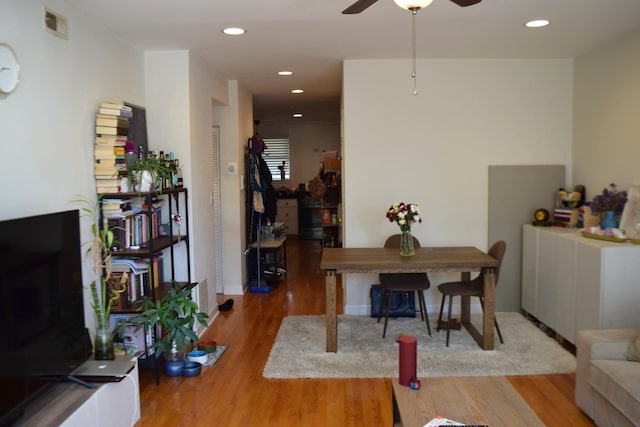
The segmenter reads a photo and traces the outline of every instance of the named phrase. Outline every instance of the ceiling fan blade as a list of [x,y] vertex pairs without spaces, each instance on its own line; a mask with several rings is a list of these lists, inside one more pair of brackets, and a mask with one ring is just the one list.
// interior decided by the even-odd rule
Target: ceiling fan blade
[[377,2],[377,0],[359,0],[344,10],[343,9],[342,14],[357,14],[363,11],[369,7],[370,6]]
[[478,3],[482,0],[451,0],[451,1],[460,6],[463,7],[470,6]]

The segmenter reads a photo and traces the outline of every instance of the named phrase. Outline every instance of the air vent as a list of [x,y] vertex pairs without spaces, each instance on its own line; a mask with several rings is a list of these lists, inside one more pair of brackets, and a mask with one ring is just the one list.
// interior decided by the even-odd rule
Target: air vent
[[68,26],[66,17],[55,12],[45,7],[43,16],[44,20],[44,29],[49,32],[59,37],[64,39],[68,39]]

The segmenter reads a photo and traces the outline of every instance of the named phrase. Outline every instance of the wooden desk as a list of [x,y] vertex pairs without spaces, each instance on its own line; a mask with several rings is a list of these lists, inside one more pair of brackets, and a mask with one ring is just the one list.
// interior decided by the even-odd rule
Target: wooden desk
[[415,255],[410,257],[400,257],[398,248],[323,248],[320,266],[325,272],[326,316],[326,352],[337,352],[336,274],[351,273],[394,273],[417,272],[462,272],[462,280],[469,280],[471,272],[485,270],[483,330],[482,336],[470,322],[470,297],[462,297],[462,305],[461,322],[482,348],[491,351],[494,347],[495,269],[498,263],[496,259],[474,247],[422,247],[415,250]]
[[545,425],[513,387],[505,377],[435,377],[421,380],[422,386],[418,391],[399,385],[398,378],[392,378],[393,401],[403,427],[421,427],[429,421],[439,416],[470,425],[486,425],[492,427],[501,427],[520,426],[541,427]]

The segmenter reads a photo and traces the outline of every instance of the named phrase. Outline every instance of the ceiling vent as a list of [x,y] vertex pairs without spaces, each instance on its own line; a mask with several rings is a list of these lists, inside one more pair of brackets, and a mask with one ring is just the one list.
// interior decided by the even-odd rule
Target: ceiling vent
[[44,6],[44,12],[43,16],[44,20],[44,29],[49,32],[59,37],[64,39],[68,39],[68,29],[67,18],[64,16],[51,10]]

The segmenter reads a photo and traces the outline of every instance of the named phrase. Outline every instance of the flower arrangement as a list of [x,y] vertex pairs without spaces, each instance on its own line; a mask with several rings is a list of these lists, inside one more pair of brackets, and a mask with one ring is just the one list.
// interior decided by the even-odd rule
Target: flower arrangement
[[422,219],[420,216],[420,209],[418,204],[411,203],[407,204],[402,202],[396,202],[390,206],[386,213],[387,219],[391,222],[396,222],[399,226],[401,231],[411,231],[411,224],[416,222],[421,223]]
[[627,199],[627,191],[618,191],[615,183],[611,183],[607,188],[604,188],[602,194],[595,196],[591,202],[590,207],[593,213],[603,213],[607,211],[613,211],[617,214],[621,214]]

